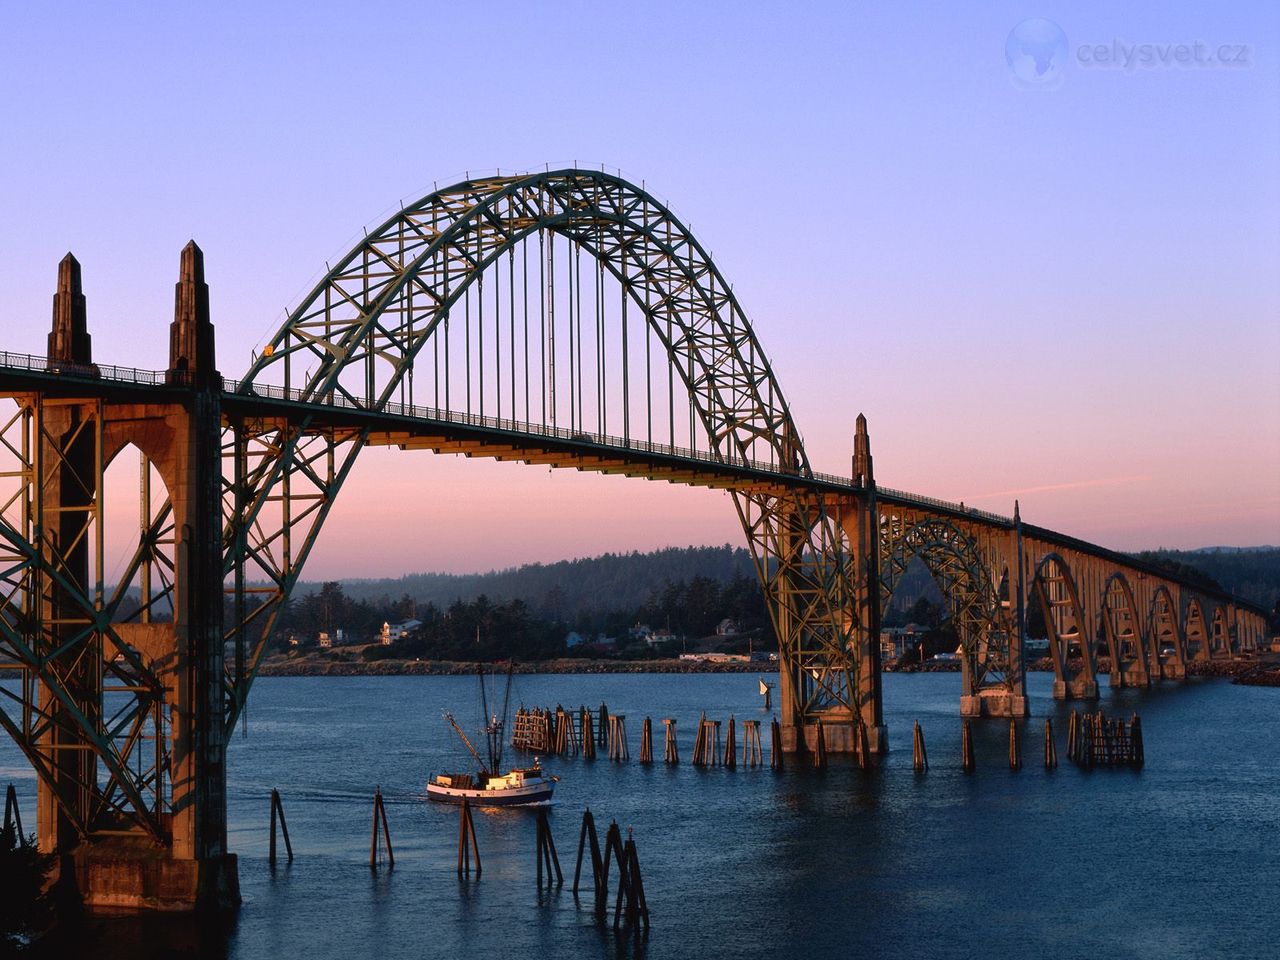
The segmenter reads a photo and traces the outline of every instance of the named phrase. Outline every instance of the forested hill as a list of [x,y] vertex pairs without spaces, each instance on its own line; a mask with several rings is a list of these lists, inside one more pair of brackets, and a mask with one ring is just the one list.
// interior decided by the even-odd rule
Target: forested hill
[[[727,582],[738,576],[756,577],[748,550],[728,546],[669,548],[650,553],[605,554],[597,557],[536,564],[479,574],[418,573],[394,579],[342,580],[345,594],[353,600],[410,597],[419,603],[433,603],[443,609],[456,599],[471,600],[483,594],[495,602],[519,599],[538,612],[553,619],[571,622],[586,614],[639,608],[668,582],[678,583],[700,577]],[[295,592],[296,596],[318,589],[318,583],[303,583]]]
[[[638,609],[669,583],[687,582],[699,577],[726,583],[738,576],[756,576],[747,550],[726,546],[670,548],[650,553],[622,553],[466,575],[422,573],[396,578],[341,581],[347,596],[353,600],[396,600],[406,596],[419,603],[433,603],[442,608],[459,599],[468,601],[484,594],[494,601],[523,600],[531,609],[550,619],[571,622],[587,615]],[[1223,588],[1272,610],[1280,599],[1280,548],[1272,547],[1240,549],[1223,547],[1189,551],[1159,550],[1136,554],[1143,560],[1168,565],[1172,571],[1199,572]],[[923,576],[895,594],[894,602],[905,610],[923,594],[933,594]],[[318,590],[317,583],[300,583],[295,596]]]
[[1185,566],[1200,571],[1223,589],[1262,606],[1270,613],[1280,601],[1280,547],[1269,547],[1251,548],[1215,547],[1188,551],[1163,549],[1138,553],[1139,558],[1153,563],[1170,565],[1170,569]]

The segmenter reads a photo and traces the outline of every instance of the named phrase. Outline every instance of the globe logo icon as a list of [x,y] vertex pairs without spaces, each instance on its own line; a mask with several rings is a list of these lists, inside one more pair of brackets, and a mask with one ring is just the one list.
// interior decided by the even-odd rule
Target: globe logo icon
[[1067,37],[1056,22],[1041,18],[1031,18],[1018,23],[1010,32],[1005,44],[1005,56],[1014,81],[1019,87],[1053,89],[1061,84],[1067,59]]

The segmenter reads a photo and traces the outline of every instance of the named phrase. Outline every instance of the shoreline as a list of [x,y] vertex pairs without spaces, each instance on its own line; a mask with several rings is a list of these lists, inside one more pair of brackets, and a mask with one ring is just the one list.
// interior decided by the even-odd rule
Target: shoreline
[[[264,660],[258,671],[259,676],[288,677],[342,676],[458,676],[475,674],[476,664],[470,661],[322,659],[308,656],[296,658],[274,657]],[[523,675],[547,674],[777,674],[778,661],[724,662],[666,659],[642,660],[604,660],[559,658],[545,661],[516,662],[515,673]],[[1280,667],[1265,660],[1253,659],[1233,661],[1193,661],[1187,665],[1187,678],[1209,677],[1227,679],[1237,684],[1280,687]],[[907,673],[959,672],[960,664],[955,661],[909,665],[884,672]],[[1053,672],[1052,659],[1042,658],[1027,664],[1028,672]],[[1098,676],[1110,673],[1106,657],[1096,664]]]
[[[466,661],[414,660],[321,660],[312,658],[263,660],[257,676],[297,677],[316,676],[449,676],[474,675],[476,667],[475,662]],[[777,673],[777,661],[739,662],[713,662],[664,659],[652,660],[595,660],[567,658],[542,661],[517,662],[514,673],[522,675],[535,674],[624,674],[647,673],[672,674],[744,673]]]

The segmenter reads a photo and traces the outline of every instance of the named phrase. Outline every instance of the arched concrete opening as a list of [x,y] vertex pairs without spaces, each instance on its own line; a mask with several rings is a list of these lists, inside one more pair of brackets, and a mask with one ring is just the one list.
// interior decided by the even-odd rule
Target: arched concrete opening
[[1167,586],[1159,585],[1154,592],[1149,613],[1148,626],[1149,660],[1153,677],[1165,679],[1181,679],[1185,677],[1186,667],[1186,649],[1177,606]]
[[1149,672],[1141,622],[1130,585],[1123,573],[1116,572],[1107,579],[1101,596],[1101,619],[1110,659],[1110,683],[1112,687],[1145,686],[1149,683]]
[[1055,699],[1090,699],[1098,696],[1093,650],[1094,638],[1085,617],[1074,577],[1068,564],[1058,553],[1050,553],[1043,558],[1036,567],[1032,585],[1032,594],[1039,606],[1047,633],[1055,672],[1053,695]]

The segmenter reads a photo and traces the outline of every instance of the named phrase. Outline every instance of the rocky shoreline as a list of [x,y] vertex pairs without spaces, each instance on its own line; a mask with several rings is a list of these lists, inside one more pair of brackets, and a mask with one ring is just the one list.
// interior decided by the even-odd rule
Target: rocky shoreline
[[[475,672],[475,664],[471,662],[427,660],[374,660],[323,658],[316,656],[288,657],[276,655],[263,660],[258,676],[294,677],[313,676],[439,676],[468,675]],[[546,661],[517,662],[515,672],[521,674],[651,674],[777,673],[777,661],[725,662],[667,659],[645,660],[617,660],[560,658]],[[1280,687],[1280,663],[1254,660],[1235,661],[1193,661],[1187,665],[1187,676],[1224,678],[1241,685]],[[929,661],[885,668],[891,672],[915,673],[954,672],[961,670],[959,661]],[[1029,672],[1053,671],[1051,658],[1042,658],[1026,664]],[[1095,664],[1099,674],[1109,673],[1107,658],[1103,657]]]

